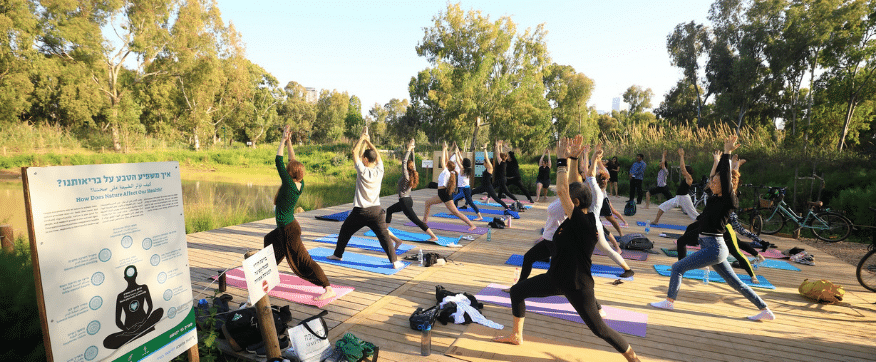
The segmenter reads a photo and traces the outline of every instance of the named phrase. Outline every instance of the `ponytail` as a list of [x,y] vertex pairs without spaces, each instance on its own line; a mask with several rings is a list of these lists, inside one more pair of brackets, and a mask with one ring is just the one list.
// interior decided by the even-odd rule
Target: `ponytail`
[[456,171],[450,171],[450,176],[447,183],[446,188],[448,192],[448,194],[452,196],[456,194],[457,179],[458,175]]

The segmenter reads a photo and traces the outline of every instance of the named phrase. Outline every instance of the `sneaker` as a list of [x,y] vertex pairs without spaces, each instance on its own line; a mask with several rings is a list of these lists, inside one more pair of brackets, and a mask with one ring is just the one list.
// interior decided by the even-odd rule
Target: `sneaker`
[[624,278],[628,278],[633,276],[635,273],[632,269],[624,271],[621,275],[620,273],[620,277]]
[[[290,339],[286,336],[284,336],[279,339],[279,346],[281,351],[286,349],[290,347],[291,343]],[[263,342],[260,342],[260,347],[254,351],[249,353],[253,353],[260,357],[266,357],[266,347]],[[247,348],[248,353],[250,348]]]
[[393,263],[393,268],[395,269],[399,269],[404,268],[405,264],[404,263],[400,261],[395,261],[397,262]]
[[670,310],[674,310],[674,303],[668,300],[663,300],[656,302],[650,303],[651,306],[656,308]]
[[753,316],[748,316],[747,318],[754,321],[768,321],[775,320],[776,318],[774,314],[769,309],[765,309],[758,314]]

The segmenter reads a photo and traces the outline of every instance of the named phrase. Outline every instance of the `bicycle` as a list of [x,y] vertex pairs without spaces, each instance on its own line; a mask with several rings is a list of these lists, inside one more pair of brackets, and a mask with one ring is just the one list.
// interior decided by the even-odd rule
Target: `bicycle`
[[768,192],[769,197],[758,211],[762,219],[758,228],[752,230],[757,234],[762,233],[770,235],[777,233],[790,221],[798,224],[794,231],[804,228],[810,229],[816,238],[828,242],[836,242],[844,240],[850,235],[852,222],[843,215],[828,211],[818,211],[824,204],[820,201],[807,203],[809,207],[805,216],[799,215],[791,210],[784,200],[787,188],[781,187],[772,187]]
[[708,188],[708,179],[704,177],[703,178],[700,183],[695,183],[690,186],[689,194],[691,198],[692,203],[697,212],[702,213],[706,205],[708,197],[710,196],[710,191]]
[[[868,247],[868,251],[858,264],[856,271],[856,275],[859,282],[863,287],[871,291],[876,292],[876,230],[873,234],[873,239],[871,243]],[[876,212],[876,208],[869,206],[869,210]],[[871,228],[876,228],[875,226]]]

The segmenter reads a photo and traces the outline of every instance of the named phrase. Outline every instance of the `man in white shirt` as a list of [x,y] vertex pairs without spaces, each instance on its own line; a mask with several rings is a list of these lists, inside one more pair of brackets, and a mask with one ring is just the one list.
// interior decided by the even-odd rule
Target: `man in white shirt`
[[402,267],[403,263],[398,261],[389,232],[387,228],[385,211],[380,204],[380,192],[384,171],[384,167],[379,153],[375,147],[370,141],[370,137],[366,126],[363,130],[362,134],[353,149],[352,153],[357,175],[354,202],[354,207],[342,225],[334,253],[328,256],[329,259],[341,260],[346,246],[353,234],[363,227],[367,226],[375,233],[390,262],[397,269]]

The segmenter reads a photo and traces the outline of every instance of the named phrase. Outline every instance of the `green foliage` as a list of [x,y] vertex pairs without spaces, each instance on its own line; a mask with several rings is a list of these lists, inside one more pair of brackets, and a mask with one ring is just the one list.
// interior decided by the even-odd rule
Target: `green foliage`
[[0,283],[0,292],[4,297],[4,306],[0,311],[0,322],[3,326],[0,336],[4,342],[5,347],[0,352],[0,360],[7,361],[17,361],[38,362],[46,359],[38,307],[36,303],[36,294],[29,246],[24,238],[20,237],[15,240],[15,249],[13,253],[0,252],[0,273],[3,277],[4,282]]

